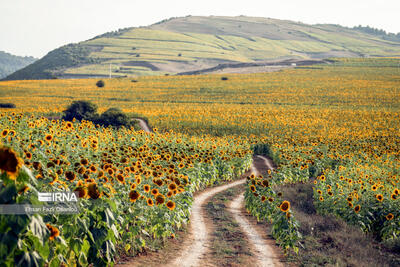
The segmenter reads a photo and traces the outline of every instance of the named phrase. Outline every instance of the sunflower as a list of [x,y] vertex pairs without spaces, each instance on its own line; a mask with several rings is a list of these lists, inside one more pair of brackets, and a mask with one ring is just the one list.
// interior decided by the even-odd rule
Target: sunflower
[[269,187],[269,181],[267,180],[263,180],[262,182],[262,186],[265,187]]
[[100,170],[98,173],[97,177],[100,178],[104,177],[104,171]]
[[30,152],[26,152],[25,155],[26,158],[30,160],[32,158],[32,154]]
[[8,135],[9,131],[10,130],[4,129],[1,134],[2,137],[6,137]]
[[146,184],[144,185],[143,186],[144,190],[147,194],[150,190],[150,185]]
[[393,219],[394,217],[395,216],[391,213],[390,213],[386,215],[386,218],[388,221]]
[[78,193],[78,197],[81,198],[85,198],[87,194],[87,190],[85,186],[79,186],[77,183],[78,187],[76,188],[75,188],[74,192]]
[[0,170],[2,170],[8,173],[9,174],[11,179],[15,179],[20,167],[21,167],[22,163],[21,159],[20,159],[12,149],[4,147],[0,147]]
[[262,202],[265,202],[266,198],[265,196],[262,196],[261,199]]
[[49,239],[52,240],[54,240],[54,238],[59,236],[60,233],[58,229],[55,227],[49,224],[46,224],[46,226],[49,230],[50,231],[50,235]]
[[98,188],[96,183],[92,183],[88,185],[88,195],[93,199],[98,199],[100,196],[100,192],[99,194]]
[[375,185],[374,184],[371,188],[372,191],[376,191],[377,190],[377,186]]
[[169,199],[172,195],[173,197],[173,192],[171,191],[170,190],[167,194],[167,196]]
[[393,193],[391,196],[392,201],[393,200],[396,200],[397,199],[397,195]]
[[273,202],[274,200],[274,198],[270,197],[268,199],[269,202]]
[[65,171],[65,178],[69,181],[71,182],[75,180],[76,179],[76,175],[75,173],[71,171],[67,171],[66,173]]
[[393,192],[394,194],[399,195],[400,192],[399,189],[395,188]]
[[120,174],[119,173],[116,177],[119,182],[123,184],[125,184],[125,179],[124,175]]
[[67,122],[66,124],[66,128],[70,128],[69,129],[73,127],[73,126],[72,122]]
[[89,161],[85,158],[84,158],[80,160],[80,163],[83,165],[88,165],[89,163]]
[[319,199],[322,203],[324,200],[323,196],[320,196]]
[[377,200],[381,202],[382,202],[384,198],[383,195],[379,194],[377,194],[376,197]]
[[159,192],[157,188],[153,188],[151,191],[151,194],[155,196],[158,195]]
[[255,192],[256,188],[254,185],[250,185],[250,190],[253,192]]
[[135,202],[140,196],[140,193],[135,190],[131,190],[133,191],[130,191],[129,196],[129,198],[131,202]]
[[92,172],[96,172],[97,168],[93,165],[92,164],[89,168],[90,171]]
[[47,134],[45,137],[45,140],[49,142],[53,139],[53,136],[51,134]]
[[168,185],[168,189],[172,191],[176,189],[177,187],[177,185],[173,182]]
[[156,205],[163,204],[165,202],[165,198],[164,195],[160,194],[157,195],[155,201],[156,199]]
[[112,176],[114,174],[114,170],[111,168],[107,168],[106,170],[109,175]]
[[153,183],[159,186],[162,186],[163,185],[163,181],[160,179],[155,179],[154,178]]
[[148,198],[147,201],[147,205],[149,206],[153,206],[154,205],[154,201],[150,198]]
[[168,209],[172,211],[173,210],[174,210],[176,205],[173,201],[169,200],[166,204],[166,205],[168,208]]
[[354,210],[357,214],[361,209],[361,206],[360,205],[356,205],[354,208]]
[[279,207],[281,211],[285,212],[289,212],[288,211],[290,208],[290,202],[285,200],[286,201],[283,201]]

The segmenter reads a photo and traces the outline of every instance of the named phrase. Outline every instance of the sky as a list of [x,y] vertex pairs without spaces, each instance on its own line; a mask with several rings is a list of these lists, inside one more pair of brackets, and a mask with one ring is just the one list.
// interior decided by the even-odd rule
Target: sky
[[295,0],[243,0],[198,0],[194,1],[188,0],[110,0],[106,1],[102,0],[0,0],[0,50],[21,56],[32,56],[40,58],[52,50],[65,44],[83,41],[103,33],[127,27],[146,26],[167,18],[191,15],[200,15],[237,16],[241,15],[285,19],[311,24],[324,23],[332,23],[350,27],[360,25],[373,27],[396,33],[400,32],[400,22],[398,15],[400,4],[400,0]]

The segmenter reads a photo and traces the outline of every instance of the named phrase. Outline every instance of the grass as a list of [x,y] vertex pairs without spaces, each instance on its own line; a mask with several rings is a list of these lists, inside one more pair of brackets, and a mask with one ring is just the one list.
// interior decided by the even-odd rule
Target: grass
[[297,263],[301,266],[400,266],[400,246],[396,243],[379,243],[371,236],[367,235],[357,228],[349,225],[340,219],[332,216],[321,216],[317,214],[313,204],[312,195],[313,193],[311,184],[298,184],[282,186],[277,189],[283,193],[285,198],[291,202],[295,218],[300,222],[300,230],[303,236],[302,242],[302,246],[298,255],[290,254],[288,260]]
[[227,204],[235,198],[239,193],[243,191],[243,186],[236,186],[216,195],[207,203],[206,208],[207,216],[212,220],[214,229],[211,239],[210,251],[210,260],[218,266],[242,266],[251,262],[251,258],[252,254],[249,250],[249,245],[237,222],[235,222],[232,216],[227,209]]

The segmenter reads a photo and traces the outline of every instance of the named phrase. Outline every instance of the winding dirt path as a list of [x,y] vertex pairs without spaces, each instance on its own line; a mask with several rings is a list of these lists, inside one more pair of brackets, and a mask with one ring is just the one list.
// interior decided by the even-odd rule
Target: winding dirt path
[[[213,224],[207,220],[206,215],[205,207],[212,197],[230,188],[245,184],[247,176],[252,173],[258,175],[268,170],[273,170],[273,164],[271,160],[263,156],[258,155],[253,158],[253,162],[249,171],[243,175],[241,179],[227,184],[207,189],[196,194],[192,206],[189,233],[180,248],[180,253],[173,259],[167,262],[165,259],[154,258],[153,262],[151,258],[152,266],[196,267],[199,266],[219,266],[214,263],[209,262],[205,257],[207,252],[210,251],[210,234],[213,228]],[[240,193],[234,200],[230,202],[227,210],[238,224],[241,230],[245,235],[250,245],[249,249],[254,256],[254,266],[283,266],[273,247],[274,241],[266,237],[264,228],[257,227],[253,218],[251,223],[246,217],[249,217],[244,210],[244,194]],[[139,123],[140,127],[147,132],[151,132],[150,128],[144,120],[135,118]],[[135,257],[130,264],[122,266],[138,266],[135,262]]]
[[152,129],[151,129],[146,121],[142,119],[138,118],[135,118],[133,119],[139,122],[139,126],[142,127],[140,128],[146,132],[152,132]]

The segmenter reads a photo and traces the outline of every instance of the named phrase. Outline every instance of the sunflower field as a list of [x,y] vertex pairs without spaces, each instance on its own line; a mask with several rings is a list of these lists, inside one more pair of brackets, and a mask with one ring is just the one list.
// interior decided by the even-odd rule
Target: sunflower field
[[1,115],[0,120],[1,129],[0,167],[2,171],[0,193],[0,204],[37,203],[37,192],[69,191],[79,193],[79,214],[15,215],[0,215],[2,236],[0,261],[10,266],[25,263],[54,266],[75,264],[82,265],[92,264],[99,266],[113,263],[118,250],[123,249],[128,253],[138,251],[143,247],[151,247],[156,240],[169,238],[188,221],[194,191],[201,189],[208,185],[232,180],[246,170],[251,162],[251,149],[228,139],[206,139],[188,136],[171,132],[161,134],[156,131],[152,133],[123,128],[119,130],[109,128],[97,127],[90,122],[70,122],[51,120],[44,118],[10,113]]
[[[15,185],[13,201],[21,201],[34,190],[75,190],[81,192],[84,216],[32,217],[35,225],[44,225],[42,232],[48,242],[63,239],[43,253],[37,252],[45,262],[92,262],[96,259],[111,263],[115,250],[120,247],[121,236],[130,242],[124,249],[133,251],[150,244],[156,238],[167,238],[186,221],[193,191],[212,183],[231,179],[249,167],[253,151],[270,156],[278,167],[272,172],[248,178],[245,196],[247,210],[257,217],[272,222],[274,236],[284,248],[296,247],[300,238],[296,218],[284,196],[274,190],[274,186],[298,183],[313,183],[314,203],[319,214],[333,214],[383,240],[399,238],[400,220],[399,208],[400,172],[400,58],[335,59],[333,64],[295,68],[269,73],[182,76],[136,77],[134,81],[130,79],[105,79],[105,87],[97,88],[95,79],[22,81],[0,81],[0,102],[16,104],[16,109],[3,111],[0,123],[1,141],[4,147],[10,147],[31,171],[32,176],[21,170],[21,183],[14,172],[4,172],[12,178],[7,180]],[[100,107],[100,112],[117,105],[126,113],[145,117],[160,131],[150,134],[127,129],[115,130],[96,127],[88,122],[70,124],[41,118],[43,114],[56,117],[78,96],[82,100],[92,101]],[[4,257],[22,255],[25,247],[15,246],[19,253],[4,253]],[[76,241],[71,234],[77,228],[84,237]],[[88,209],[93,195],[102,204]],[[23,232],[33,237],[33,232]],[[57,255],[69,255],[62,259]]]

